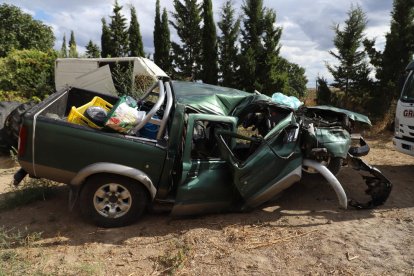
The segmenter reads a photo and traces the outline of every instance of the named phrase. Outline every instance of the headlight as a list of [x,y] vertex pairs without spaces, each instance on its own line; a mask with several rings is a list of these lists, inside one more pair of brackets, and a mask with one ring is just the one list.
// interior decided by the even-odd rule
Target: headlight
[[395,117],[395,124],[394,122],[395,126],[395,136],[400,136],[400,129],[399,118],[397,117]]

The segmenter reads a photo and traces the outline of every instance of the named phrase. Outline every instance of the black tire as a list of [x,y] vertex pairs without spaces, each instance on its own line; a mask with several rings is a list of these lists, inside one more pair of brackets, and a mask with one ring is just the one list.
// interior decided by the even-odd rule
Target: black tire
[[336,176],[339,172],[341,169],[343,165],[343,159],[339,157],[333,157],[335,158],[331,158],[329,162],[327,167],[331,172],[332,174]]
[[[82,214],[87,220],[91,220],[98,226],[107,228],[120,227],[132,224],[136,221],[143,215],[147,208],[149,200],[148,192],[142,184],[129,178],[108,174],[99,174],[88,178],[81,192],[80,199],[80,209]],[[116,196],[114,192],[109,190],[109,184],[114,185],[116,192],[120,196]],[[124,199],[120,199],[121,194],[126,192],[128,197]],[[122,210],[119,206],[124,206],[129,205],[128,210]],[[110,213],[111,208],[117,213],[111,217]]]
[[32,101],[30,102],[21,104],[18,106],[10,113],[6,119],[4,128],[9,138],[12,142],[12,146],[16,148],[17,148],[19,134],[20,126],[22,123],[23,119],[23,115],[36,104],[36,103]]
[[0,102],[0,151],[3,153],[9,153],[11,147],[15,145],[14,141],[13,140],[8,134],[6,130],[5,124],[8,117],[21,103],[12,101],[3,101],[5,102]]

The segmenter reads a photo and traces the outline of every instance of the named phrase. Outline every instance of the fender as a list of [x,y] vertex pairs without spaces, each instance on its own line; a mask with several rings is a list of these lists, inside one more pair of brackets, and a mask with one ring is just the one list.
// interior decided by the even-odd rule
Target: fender
[[122,165],[113,163],[99,162],[101,163],[96,163],[89,165],[78,172],[76,176],[72,179],[70,185],[73,186],[78,187],[83,184],[87,177],[95,174],[102,173],[106,173],[115,174],[127,177],[138,181],[144,185],[147,189],[152,199],[154,199],[156,194],[156,189],[151,180],[147,174],[137,169]]
[[320,173],[328,182],[329,184],[334,190],[338,198],[340,206],[344,209],[347,209],[348,202],[346,193],[345,192],[342,186],[335,176],[323,165],[316,161],[309,159],[304,159],[303,161],[303,165],[314,169]]

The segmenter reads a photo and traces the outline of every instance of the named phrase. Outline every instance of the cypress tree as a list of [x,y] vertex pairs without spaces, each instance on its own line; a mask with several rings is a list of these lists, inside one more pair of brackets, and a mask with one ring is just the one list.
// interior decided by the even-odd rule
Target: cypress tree
[[113,14],[111,17],[111,22],[109,26],[111,32],[111,37],[110,41],[111,45],[109,55],[113,57],[122,57],[127,56],[129,43],[128,42],[128,34],[126,24],[126,18],[121,14],[122,6],[119,6],[118,1],[116,0],[114,6],[113,10]]
[[60,52],[60,56],[64,58],[67,58],[68,56],[66,41],[66,36],[64,33],[63,40]]
[[111,55],[112,50],[111,49],[111,33],[109,28],[106,22],[105,18],[102,18],[102,29],[101,42],[101,46],[102,50],[101,55],[103,58],[110,57]]
[[237,80],[236,76],[238,49],[236,44],[239,36],[240,30],[240,19],[236,20],[234,15],[235,13],[232,0],[227,0],[224,4],[222,8],[221,15],[221,20],[218,24],[222,34],[218,41],[219,53],[220,54],[219,63],[221,79],[221,84],[224,86],[233,87],[237,87]]
[[333,75],[334,79],[333,86],[339,88],[345,92],[345,98],[344,105],[347,106],[348,98],[351,93],[358,97],[370,83],[369,75],[371,70],[366,59],[366,52],[359,49],[360,48],[364,39],[364,32],[367,22],[366,16],[362,9],[359,6],[355,7],[352,6],[348,13],[348,18],[345,22],[345,26],[341,29],[339,24],[334,27],[335,35],[334,44],[338,51],[330,51],[330,54],[338,60],[339,64],[335,66],[327,65],[329,72]]
[[203,28],[202,51],[202,79],[204,83],[213,84],[218,84],[218,71],[217,40],[217,36],[216,27],[213,16],[213,9],[211,0],[203,0],[203,18],[204,24]]
[[134,57],[143,57],[145,56],[142,38],[135,8],[131,6],[131,20],[129,30],[129,56]]
[[172,69],[170,52],[171,48],[170,33],[168,22],[168,14],[166,9],[164,7],[163,11],[161,23],[160,33],[161,33],[160,39],[159,52],[159,63],[161,67],[165,72],[170,73],[171,73]]
[[406,67],[413,57],[414,51],[414,1],[400,0],[394,0],[390,32],[386,34],[386,43],[382,57],[382,65],[376,77],[380,80],[383,87],[387,86],[389,91],[391,91],[387,97],[389,99],[395,98],[399,95],[402,81]]
[[156,3],[155,19],[154,26],[153,36],[154,48],[154,61],[157,65],[161,66],[161,57],[160,48],[162,32],[161,29],[161,19],[160,8],[160,4],[159,0],[157,0]]
[[279,56],[280,48],[279,42],[282,34],[282,29],[279,27],[275,27],[276,19],[276,13],[271,9],[266,9],[264,13],[263,23],[263,48],[262,52],[257,54],[259,57],[259,65],[256,69],[256,78],[257,82],[256,87],[259,88],[261,92],[269,95],[277,91],[287,92],[288,80],[289,77]]
[[91,41],[93,40],[89,40],[89,41],[86,47],[86,56],[89,58],[99,58],[100,56],[100,51],[98,45],[97,45]]
[[242,36],[241,43],[241,54],[239,58],[239,63],[240,69],[238,70],[239,74],[239,82],[240,88],[250,91],[261,88],[257,80],[258,73],[256,69],[260,67],[258,63],[259,57],[263,51],[263,47],[261,41],[261,37],[263,33],[263,20],[264,12],[262,0],[246,0],[242,7],[245,17],[243,21],[243,28],[241,32]]
[[77,58],[78,56],[77,47],[74,34],[74,32],[72,29],[69,43],[69,57],[72,58]]
[[201,46],[202,34],[200,25],[201,23],[200,7],[197,3],[197,0],[184,0],[184,4],[179,0],[175,0],[173,1],[175,11],[172,13],[173,21],[170,21],[171,25],[175,28],[178,36],[180,38],[181,44],[173,42],[171,44],[173,51],[172,59],[173,59],[175,70],[175,78],[191,80],[197,80],[200,76]]

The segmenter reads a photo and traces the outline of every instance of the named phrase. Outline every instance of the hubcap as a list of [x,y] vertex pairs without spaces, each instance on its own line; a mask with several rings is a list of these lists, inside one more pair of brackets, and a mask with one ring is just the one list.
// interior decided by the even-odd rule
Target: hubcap
[[113,183],[102,185],[95,193],[93,200],[96,211],[101,215],[108,218],[117,218],[121,217],[126,214],[129,210],[131,206],[132,202],[132,198],[130,192],[123,186],[119,184]]

